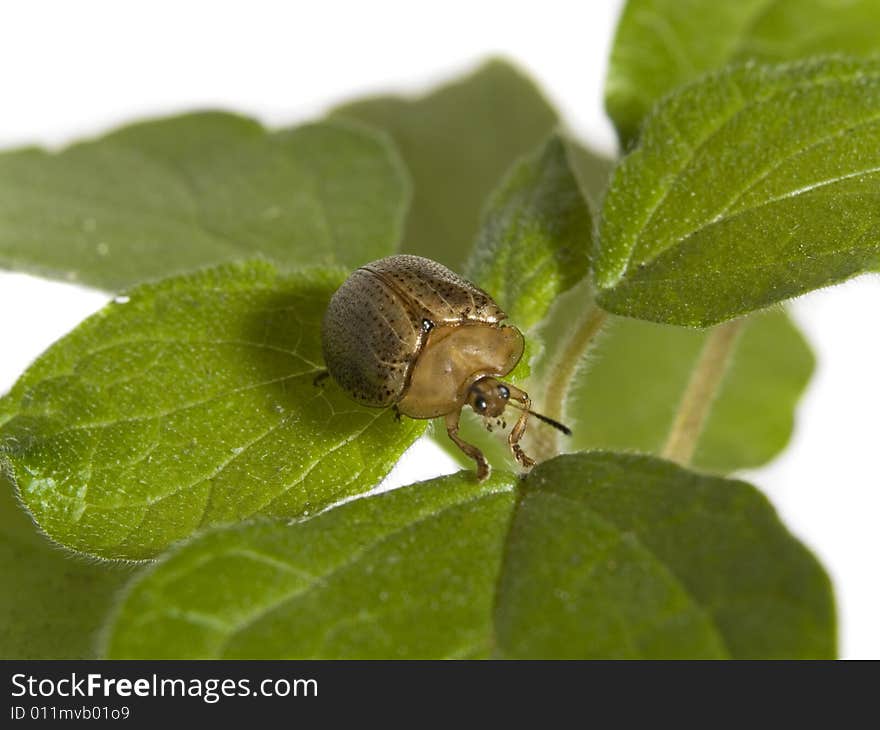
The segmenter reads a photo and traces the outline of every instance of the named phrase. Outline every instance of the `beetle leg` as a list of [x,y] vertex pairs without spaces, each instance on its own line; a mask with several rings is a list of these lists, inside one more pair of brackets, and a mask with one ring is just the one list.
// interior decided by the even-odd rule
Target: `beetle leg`
[[396,404],[392,406],[392,410],[394,414],[395,418],[398,423],[402,422],[402,416],[400,411],[397,405]]
[[478,481],[482,482],[489,476],[490,470],[489,465],[482,452],[476,447],[464,441],[458,436],[460,413],[460,409],[446,415],[446,424],[447,432],[451,440],[468,456],[476,462]]
[[517,401],[522,404],[523,408],[519,417],[508,437],[508,442],[511,450],[516,460],[525,468],[529,468],[535,465],[535,461],[524,453],[524,452],[518,443],[524,434],[526,428],[529,412],[531,405],[530,399],[527,393],[509,384],[505,384],[510,393],[510,398]]
[[322,386],[323,382],[329,375],[329,370],[323,369],[314,376],[313,381],[313,385],[316,387]]

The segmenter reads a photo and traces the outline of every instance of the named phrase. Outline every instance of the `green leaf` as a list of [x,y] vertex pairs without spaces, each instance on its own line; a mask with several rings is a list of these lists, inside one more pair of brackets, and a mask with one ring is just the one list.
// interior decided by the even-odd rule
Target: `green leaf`
[[556,125],[557,116],[533,82],[509,64],[499,60],[491,60],[466,77],[439,88],[422,98],[377,97],[347,104],[335,110],[334,115],[356,119],[386,130],[397,144],[413,178],[414,191],[402,251],[434,259],[460,272],[471,250],[485,200],[512,163],[542,142]]
[[468,277],[493,296],[510,317],[510,321],[524,331],[532,330],[545,316],[556,297],[578,283],[588,273],[592,234],[592,221],[589,208],[569,163],[564,141],[555,135],[537,151],[515,165],[489,200],[475,247],[466,270]]
[[229,265],[140,287],[100,311],[51,348],[19,380],[0,409],[0,454],[6,453],[22,499],[42,528],[54,539],[77,550],[112,558],[147,559],[202,526],[237,521],[253,515],[298,516],[375,485],[424,428],[424,422],[396,420],[390,411],[359,407],[331,382],[315,386],[314,377],[322,370],[320,332],[321,314],[342,277],[317,271],[283,278],[269,263]]
[[880,266],[880,77],[880,63],[831,59],[779,67],[746,66],[717,73],[668,97],[646,123],[640,145],[617,168],[604,205],[595,264],[599,303],[611,312],[670,324],[708,326]]
[[258,658],[573,657],[828,657],[834,654],[834,611],[828,579],[813,557],[787,533],[764,498],[748,484],[698,475],[653,458],[598,453],[561,457],[538,467],[524,483],[502,473],[481,486],[466,472],[349,502],[302,522],[252,524],[211,531],[177,547],[132,582],[108,628],[106,654],[112,658],[201,657]]
[[[709,332],[622,318],[612,318],[590,352],[588,365],[578,373],[570,391],[567,412],[574,435],[564,445],[572,450],[605,449],[660,454],[667,438],[681,398]],[[795,407],[810,378],[815,362],[806,341],[782,310],[757,313],[748,319],[736,343],[731,363],[721,385],[697,445],[693,463],[698,468],[719,472],[761,466],[784,449],[792,433]]]
[[666,462],[646,457],[593,453],[558,458],[538,466],[526,484],[524,496],[512,525],[504,571],[497,598],[496,637],[508,655],[520,657],[642,657],[829,658],[835,654],[835,615],[829,579],[813,556],[785,530],[763,495],[744,482],[698,475]]
[[726,0],[710,3],[700,0],[628,0],[620,20],[612,50],[606,85],[606,106],[623,142],[627,145],[637,137],[640,124],[656,101],[677,87],[693,81],[705,72],[717,69],[732,61],[756,60],[766,62],[794,61],[821,54],[840,53],[868,55],[880,50],[876,29],[880,19],[880,5],[874,0]]
[[62,550],[40,535],[25,512],[14,500],[12,484],[0,465],[0,597],[0,656],[4,659],[82,659],[94,657],[97,635],[115,594],[131,575],[130,567],[84,560]]
[[403,166],[387,138],[358,126],[334,121],[270,133],[252,120],[224,113],[200,113],[127,126],[98,140],[75,145],[55,154],[30,148],[0,155],[0,265],[115,290],[149,280],[221,262],[263,256],[287,270],[305,264],[354,266],[393,253],[400,237],[408,199],[408,186]]
[[170,552],[131,585],[111,626],[105,655],[112,658],[220,658],[291,658],[314,657],[362,658],[479,657],[490,652],[491,618],[495,582],[514,499],[512,476],[498,474],[479,486],[471,474],[461,473],[345,504],[301,523],[245,525],[206,534]]

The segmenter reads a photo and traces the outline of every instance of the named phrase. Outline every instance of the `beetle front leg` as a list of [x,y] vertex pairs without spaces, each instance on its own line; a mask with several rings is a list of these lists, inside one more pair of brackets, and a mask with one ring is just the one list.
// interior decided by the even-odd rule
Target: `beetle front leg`
[[509,446],[515,458],[523,467],[527,469],[535,465],[535,461],[524,453],[519,443],[525,431],[531,405],[530,399],[527,393],[509,384],[504,383],[509,391],[511,399],[515,400],[522,404],[523,408],[517,421],[508,436],[508,440]]
[[488,478],[490,472],[490,468],[488,463],[482,452],[475,446],[464,441],[458,435],[460,415],[460,409],[446,415],[446,425],[448,436],[465,454],[476,462],[477,472],[477,479],[481,482]]

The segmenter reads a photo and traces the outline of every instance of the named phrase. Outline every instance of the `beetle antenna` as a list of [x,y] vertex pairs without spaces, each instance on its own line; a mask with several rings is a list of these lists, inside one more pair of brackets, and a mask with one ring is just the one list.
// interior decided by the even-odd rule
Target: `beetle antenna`
[[570,428],[555,420],[542,414],[529,410],[528,412],[540,420],[554,427],[566,435],[571,436],[572,432]]
[[515,402],[511,401],[509,404],[522,410],[526,410],[529,414],[550,425],[557,429],[566,435],[571,436],[572,434],[571,429],[559,422],[549,417],[531,410],[523,408],[522,406]]

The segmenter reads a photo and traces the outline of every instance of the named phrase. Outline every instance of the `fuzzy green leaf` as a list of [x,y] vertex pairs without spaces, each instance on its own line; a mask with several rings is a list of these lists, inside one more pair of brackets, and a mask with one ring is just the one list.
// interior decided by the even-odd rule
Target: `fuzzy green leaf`
[[880,267],[880,61],[828,60],[777,67],[746,66],[720,72],[674,94],[647,120],[640,144],[617,168],[604,205],[595,264],[599,303],[611,312],[670,324],[707,326]]
[[606,106],[625,145],[636,138],[641,123],[655,102],[678,86],[692,82],[703,73],[717,69],[733,61],[756,60],[766,62],[794,61],[821,54],[840,53],[867,55],[880,50],[876,29],[880,21],[880,5],[874,0],[722,0],[710,3],[703,0],[628,0],[620,20],[611,55],[606,87]]
[[378,97],[350,103],[335,110],[335,115],[359,120],[387,131],[397,144],[413,178],[414,194],[402,247],[402,251],[429,257],[461,272],[468,257],[478,228],[482,207],[500,178],[514,161],[535,149],[555,127],[558,118],[532,81],[506,62],[493,59],[464,78],[443,86],[420,98]]
[[638,657],[833,658],[836,642],[834,607],[829,579],[813,556],[787,532],[764,497],[747,483],[699,475],[666,462],[646,457],[593,453],[558,458],[537,467],[526,483],[524,495],[511,528],[508,552],[497,598],[496,637],[507,655],[522,657]]
[[298,516],[375,485],[425,427],[422,421],[397,422],[389,411],[359,407],[330,381],[319,387],[312,382],[321,369],[320,317],[342,276],[314,271],[283,278],[268,262],[245,265],[229,265],[136,288],[89,319],[47,351],[21,378],[0,406],[0,454],[10,461],[21,497],[43,529],[57,541],[77,550],[112,558],[147,559],[202,526],[233,522],[255,515]]
[[246,525],[209,533],[173,550],[132,584],[113,622],[105,654],[112,658],[298,658],[309,657],[358,658],[481,657],[490,653],[491,617],[495,583],[514,500],[513,477],[501,474],[478,486],[470,473],[460,474],[353,501],[301,523]]
[[131,575],[131,568],[105,562],[87,561],[53,545],[37,531],[31,520],[14,499],[13,486],[0,465],[0,659],[85,659],[95,657],[97,634],[117,592]]
[[149,280],[226,261],[265,256],[286,270],[305,264],[355,266],[394,252],[400,237],[409,194],[405,170],[387,138],[359,126],[334,122],[307,125],[291,130],[269,132],[250,119],[222,113],[199,113],[131,125],[92,142],[80,143],[55,154],[30,148],[0,155],[0,265],[114,290]]
[[507,313],[514,324],[524,331],[531,330],[543,319],[557,296],[571,288],[588,273],[592,236],[592,221],[590,211],[577,179],[569,164],[566,147],[562,139],[555,135],[537,151],[518,163],[505,178],[488,202],[475,248],[466,270],[468,277],[490,293]]
[[747,484],[702,476],[651,458],[598,453],[559,458],[538,467],[524,483],[502,473],[481,486],[466,472],[347,503],[303,522],[245,525],[208,532],[175,549],[132,582],[108,630],[106,652],[110,658],[202,657],[259,658],[574,657],[828,657],[834,653],[834,614],[828,578],[810,554],[786,532],[763,497]]
[[[709,332],[612,317],[591,351],[588,364],[579,372],[572,386],[567,411],[574,436],[564,444],[572,450],[607,449],[659,454],[667,438],[681,398]],[[768,311],[750,316],[735,344],[731,362],[698,441],[693,461],[696,467],[721,473],[763,465],[785,448],[793,429],[795,407],[811,376],[814,360],[809,348],[799,331],[783,311]],[[650,377],[646,377],[646,362],[650,368]]]

